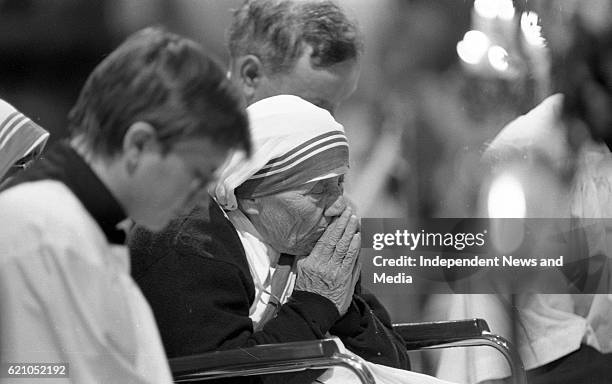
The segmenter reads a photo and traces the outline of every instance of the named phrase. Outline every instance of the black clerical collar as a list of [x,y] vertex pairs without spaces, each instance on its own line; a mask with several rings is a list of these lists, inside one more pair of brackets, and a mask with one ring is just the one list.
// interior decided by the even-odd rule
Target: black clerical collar
[[47,150],[42,155],[30,168],[18,174],[1,188],[4,189],[25,182],[49,179],[59,181],[66,185],[77,197],[104,232],[109,243],[124,244],[125,240],[125,232],[117,227],[120,222],[126,219],[126,214],[113,195],[76,151],[66,142],[61,142],[53,145]]

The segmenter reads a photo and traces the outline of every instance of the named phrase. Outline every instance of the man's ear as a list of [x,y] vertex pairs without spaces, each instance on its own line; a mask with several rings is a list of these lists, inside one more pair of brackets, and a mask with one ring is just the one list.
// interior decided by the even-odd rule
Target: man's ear
[[256,92],[259,87],[264,76],[263,66],[259,58],[254,55],[246,55],[238,58],[232,64],[232,72],[234,76],[237,76],[237,80],[248,103],[253,99]]
[[260,204],[259,204],[257,199],[255,198],[251,198],[253,199],[238,199],[238,203],[239,209],[249,216],[259,215],[260,211]]
[[155,129],[148,123],[139,121],[132,124],[125,133],[123,140],[123,152],[128,174],[132,174],[138,166],[142,157],[143,153],[150,151],[157,151],[161,153],[161,147],[157,139],[157,135]]

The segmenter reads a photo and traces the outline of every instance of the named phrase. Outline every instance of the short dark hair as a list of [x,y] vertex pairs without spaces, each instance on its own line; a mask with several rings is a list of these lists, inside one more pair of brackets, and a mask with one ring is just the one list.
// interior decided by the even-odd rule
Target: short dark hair
[[158,138],[167,150],[178,139],[189,137],[206,137],[218,144],[230,148],[240,148],[250,152],[250,138],[248,130],[248,121],[242,96],[227,78],[221,66],[204,52],[200,45],[186,38],[156,27],[145,29],[134,34],[104,59],[92,72],[86,82],[75,105],[68,115],[72,137],[81,135],[93,154],[110,157],[120,152],[125,133],[134,122],[141,121],[151,124],[157,132]]
[[363,49],[362,37],[355,22],[349,19],[341,8],[330,0],[248,0],[234,12],[233,21],[228,34],[230,55],[234,58],[251,53],[261,60],[265,68],[273,73],[285,73],[291,70],[307,45],[312,46],[311,66],[316,67],[325,67],[358,57]]

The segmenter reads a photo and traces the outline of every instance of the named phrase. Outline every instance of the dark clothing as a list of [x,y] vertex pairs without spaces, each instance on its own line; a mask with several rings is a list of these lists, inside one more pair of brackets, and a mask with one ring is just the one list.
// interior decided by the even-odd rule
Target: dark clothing
[[340,319],[334,304],[326,298],[310,292],[294,291],[287,303],[282,306],[277,316],[265,324],[261,331],[255,332],[248,313],[254,299],[255,289],[244,251],[236,230],[216,203],[212,199],[208,208],[200,207],[187,216],[175,220],[161,233],[153,234],[138,227],[130,234],[129,245],[132,257],[132,274],[150,303],[155,315],[168,356],[175,357],[216,350],[274,343],[320,339],[329,331],[339,337],[349,349],[370,361],[400,368],[408,368],[408,358],[403,344],[391,329],[386,313],[377,318],[367,301],[372,301],[376,309],[385,311],[372,295],[356,295],[347,314]]
[[603,354],[591,347],[583,344],[579,349],[561,358],[543,366],[533,369],[527,371],[528,381],[532,384],[545,384],[549,383],[562,384],[608,384],[612,383],[612,354]]
[[117,228],[117,224],[126,219],[126,213],[112,194],[77,152],[65,140],[54,144],[29,168],[15,175],[12,179],[8,180],[0,186],[0,191],[22,183],[43,180],[55,180],[63,183],[74,193],[101,228],[105,234],[109,243],[124,245],[125,241],[125,232]]

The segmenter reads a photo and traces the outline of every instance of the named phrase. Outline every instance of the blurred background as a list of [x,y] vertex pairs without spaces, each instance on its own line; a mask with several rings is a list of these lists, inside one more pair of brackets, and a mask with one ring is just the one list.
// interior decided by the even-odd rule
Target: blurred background
[[[468,217],[476,215],[480,178],[479,161],[483,150],[504,125],[537,105],[546,95],[546,57],[539,33],[538,16],[528,10],[526,0],[340,0],[341,5],[358,21],[365,37],[365,53],[359,87],[351,99],[342,106],[336,117],[345,127],[351,144],[351,169],[347,182],[347,193],[356,202],[362,217],[407,217],[415,220],[431,217]],[[66,136],[66,116],[87,76],[96,64],[130,33],[148,25],[165,25],[169,30],[186,35],[199,42],[223,63],[227,63],[225,32],[231,18],[231,12],[242,0],[0,0],[0,98],[8,101],[51,132],[51,142]],[[406,321],[436,319],[443,311],[444,301],[400,295],[382,298],[388,306],[395,321]]]
[[[539,101],[517,37],[522,6],[509,0],[379,0],[340,0],[341,4],[359,23],[365,36],[366,48],[359,88],[339,112],[337,118],[346,127],[352,147],[351,170],[347,190],[365,217],[465,217],[473,214],[478,160],[483,147],[506,123],[533,107]],[[0,96],[22,110],[51,132],[51,142],[66,135],[66,116],[88,74],[99,61],[129,33],[152,24],[161,25],[199,41],[213,54],[226,64],[225,32],[231,17],[231,9],[239,4],[240,0],[211,1],[201,0],[0,0]]]

